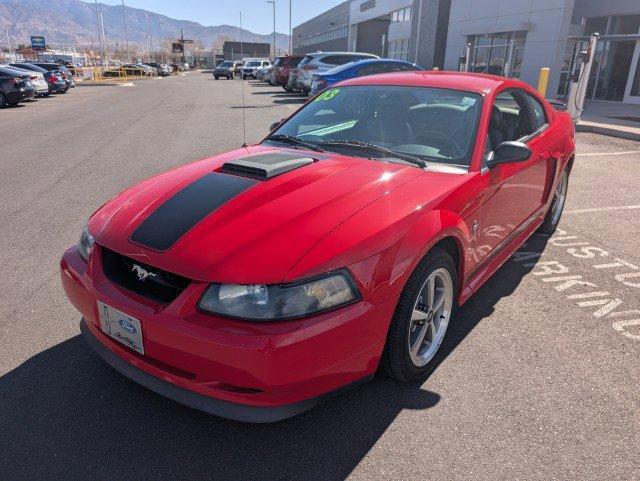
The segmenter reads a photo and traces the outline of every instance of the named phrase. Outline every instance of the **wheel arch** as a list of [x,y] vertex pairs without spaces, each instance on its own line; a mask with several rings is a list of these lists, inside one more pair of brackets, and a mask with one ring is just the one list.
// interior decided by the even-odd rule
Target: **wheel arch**
[[471,234],[465,222],[458,214],[448,210],[434,210],[425,215],[420,221],[415,223],[407,238],[413,238],[413,260],[404,273],[399,292],[405,287],[406,283],[417,266],[435,249],[441,248],[451,256],[454,262],[458,279],[457,297],[456,301],[459,302],[459,295],[462,290],[466,267],[465,258],[465,246],[470,242]]

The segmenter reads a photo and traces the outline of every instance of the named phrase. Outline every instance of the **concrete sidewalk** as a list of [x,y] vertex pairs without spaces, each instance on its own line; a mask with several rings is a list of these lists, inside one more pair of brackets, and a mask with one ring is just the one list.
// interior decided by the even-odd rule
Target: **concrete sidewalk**
[[627,104],[620,102],[594,100],[589,102],[576,128],[578,132],[591,132],[626,139],[640,141],[640,105]]

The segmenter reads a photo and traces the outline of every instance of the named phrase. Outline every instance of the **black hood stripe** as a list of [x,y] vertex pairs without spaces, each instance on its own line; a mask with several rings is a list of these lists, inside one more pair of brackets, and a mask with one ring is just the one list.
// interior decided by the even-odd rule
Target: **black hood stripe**
[[131,235],[130,240],[135,243],[154,250],[165,251],[173,245],[189,230],[211,213],[231,199],[257,183],[255,180],[217,173],[209,173],[176,193],[153,212],[143,221]]

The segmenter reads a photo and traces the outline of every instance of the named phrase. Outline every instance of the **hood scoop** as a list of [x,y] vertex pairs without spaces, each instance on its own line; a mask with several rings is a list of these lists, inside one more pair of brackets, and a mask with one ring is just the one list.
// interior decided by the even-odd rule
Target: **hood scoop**
[[314,159],[310,157],[306,157],[291,153],[285,153],[279,152],[275,153],[260,154],[238,158],[224,164],[218,172],[260,180],[266,180],[304,166],[313,163]]

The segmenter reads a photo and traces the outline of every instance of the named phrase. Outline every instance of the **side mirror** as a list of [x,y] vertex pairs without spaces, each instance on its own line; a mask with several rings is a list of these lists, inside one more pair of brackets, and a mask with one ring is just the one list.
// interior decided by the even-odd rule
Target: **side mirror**
[[271,132],[273,131],[281,125],[281,121],[277,121],[273,123],[272,123],[269,129],[270,133]]
[[531,150],[525,143],[514,141],[505,141],[498,145],[486,161],[486,165],[490,168],[500,164],[516,162],[523,162],[529,159],[532,154]]
[[283,123],[285,119],[281,119],[281,120],[275,122],[270,125],[269,131],[272,132],[277,128]]

